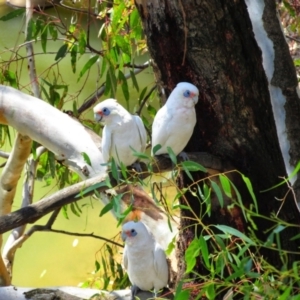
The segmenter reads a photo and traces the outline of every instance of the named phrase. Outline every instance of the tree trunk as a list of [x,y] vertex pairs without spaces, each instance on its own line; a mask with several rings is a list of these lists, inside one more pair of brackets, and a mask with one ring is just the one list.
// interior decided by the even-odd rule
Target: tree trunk
[[[280,210],[278,217],[293,224],[299,224],[300,217],[296,202],[291,191],[286,195],[288,188],[285,184],[266,192],[260,192],[273,186],[287,176],[284,162],[277,135],[268,86],[268,82],[262,62],[262,54],[255,39],[245,1],[230,1],[204,0],[200,1],[182,0],[149,1],[135,0],[142,20],[150,53],[154,61],[157,79],[169,94],[179,81],[187,81],[196,85],[200,90],[199,101],[196,107],[197,121],[193,135],[185,150],[189,152],[207,152],[219,157],[250,178],[258,203],[259,213],[268,217]],[[246,223],[240,210],[235,208],[224,210],[216,206],[210,216],[202,219],[204,224],[227,224],[245,232],[252,224]],[[185,209],[182,213],[182,233],[180,239],[182,262],[186,248],[196,233],[189,227],[193,222],[189,218],[193,214]],[[299,233],[299,229],[287,227],[281,235],[281,248],[297,251],[298,243],[289,239]],[[255,218],[257,229],[253,231],[265,242],[266,238],[263,233],[274,224],[261,218]],[[196,214],[200,215],[202,204],[190,193],[185,196]],[[249,207],[252,201],[239,178],[237,184],[245,206]],[[279,267],[280,261],[276,252],[266,251],[264,255],[272,265]],[[204,269],[200,263],[195,266],[195,271],[203,274]],[[182,176],[181,185],[186,186],[190,184],[186,176]],[[294,97],[293,100],[297,109],[293,112],[298,114],[299,99]],[[296,88],[293,76],[290,83],[284,86]],[[203,178],[205,174],[193,174],[195,180]],[[282,36],[277,19],[276,35]],[[289,264],[296,259],[296,255],[289,255]],[[283,206],[277,199],[284,199]],[[184,264],[180,275],[183,276]],[[283,37],[280,43],[285,43]],[[289,62],[292,58],[286,57]]]

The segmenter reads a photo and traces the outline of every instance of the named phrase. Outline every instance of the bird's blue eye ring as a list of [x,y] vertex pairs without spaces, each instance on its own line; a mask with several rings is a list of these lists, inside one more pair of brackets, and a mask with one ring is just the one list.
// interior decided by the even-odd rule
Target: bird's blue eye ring
[[190,92],[191,91],[188,90],[184,91],[183,95],[186,97],[189,97],[190,96]]
[[107,116],[108,115],[110,114],[110,110],[109,109],[105,107],[105,108],[102,109],[103,114]]
[[137,235],[137,231],[136,233],[135,229],[131,229],[130,233],[131,231],[131,236],[136,236]]

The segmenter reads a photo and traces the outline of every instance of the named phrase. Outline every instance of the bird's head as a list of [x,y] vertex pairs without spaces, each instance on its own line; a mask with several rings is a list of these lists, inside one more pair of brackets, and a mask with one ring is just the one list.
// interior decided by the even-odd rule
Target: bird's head
[[119,114],[120,109],[121,105],[117,103],[117,100],[113,99],[108,99],[96,105],[93,109],[94,113],[94,117],[97,123],[98,122],[102,122],[100,123],[106,124],[110,122],[114,117],[115,116]]
[[137,243],[139,240],[143,240],[145,237],[149,238],[147,237],[151,236],[149,231],[145,224],[139,221],[138,222],[130,221],[125,223],[124,223],[122,227],[122,232],[121,234],[123,241],[127,243],[128,244],[132,244],[136,240]]
[[199,91],[197,87],[190,83],[186,82],[180,82],[172,92],[169,98],[172,102],[180,100],[181,104],[185,106],[190,108],[195,106],[198,101]]

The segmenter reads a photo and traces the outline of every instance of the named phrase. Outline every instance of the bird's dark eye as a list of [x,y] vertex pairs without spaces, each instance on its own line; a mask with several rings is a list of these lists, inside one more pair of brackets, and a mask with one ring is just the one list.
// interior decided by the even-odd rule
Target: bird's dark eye
[[186,97],[189,97],[190,96],[190,92],[191,91],[187,90],[182,94]]
[[103,114],[107,116],[108,115],[110,114],[110,110],[107,108],[103,108],[102,110]]
[[130,233],[131,231],[131,236],[136,236],[137,235],[137,231],[136,233],[135,229],[131,229]]

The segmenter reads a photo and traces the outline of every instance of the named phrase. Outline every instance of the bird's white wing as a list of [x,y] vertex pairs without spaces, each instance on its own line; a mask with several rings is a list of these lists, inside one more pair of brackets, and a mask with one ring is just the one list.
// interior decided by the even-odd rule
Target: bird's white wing
[[[162,145],[162,147],[165,145],[168,139],[170,134],[168,129],[169,127],[168,125],[172,118],[172,114],[168,113],[166,105],[165,105],[158,111],[154,119],[152,126],[152,148],[158,144]],[[156,153],[158,154],[161,152],[159,151]]]
[[158,243],[156,243],[154,251],[154,268],[156,273],[158,277],[164,284],[165,285],[167,285],[168,281],[169,274],[168,265],[165,252],[164,251]]
[[123,255],[123,265],[126,271],[128,268],[128,261],[127,252],[127,248],[125,245]]
[[146,148],[147,138],[147,134],[142,120],[139,116],[135,115],[133,115],[133,118],[138,128],[139,133],[141,142],[142,150],[142,152],[144,152]]
[[104,126],[102,134],[102,151],[103,157],[105,162],[108,162],[111,154],[111,144],[112,138],[110,128],[109,130],[108,126]]

